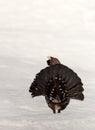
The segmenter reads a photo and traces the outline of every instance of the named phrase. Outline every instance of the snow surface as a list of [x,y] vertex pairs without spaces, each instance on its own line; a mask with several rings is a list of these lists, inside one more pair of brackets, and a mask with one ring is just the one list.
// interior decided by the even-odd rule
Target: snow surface
[[[0,2],[0,130],[83,130],[95,130],[95,0],[33,0],[4,0]],[[72,100],[67,108],[60,114],[53,114],[52,112],[45,102],[44,97],[39,97],[32,99],[30,94],[28,91],[31,83],[36,73],[38,73],[42,68],[46,67],[46,57],[50,55],[53,56],[58,57],[63,64],[67,65],[75,71],[81,77],[84,84],[84,89],[85,99],[83,102],[74,100]]]

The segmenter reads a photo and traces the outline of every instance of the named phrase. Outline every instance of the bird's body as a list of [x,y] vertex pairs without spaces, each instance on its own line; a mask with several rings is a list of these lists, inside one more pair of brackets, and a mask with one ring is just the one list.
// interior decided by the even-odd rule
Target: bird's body
[[45,96],[46,101],[48,105],[53,111],[55,113],[56,113],[56,110],[59,114],[61,110],[64,110],[69,103],[70,101],[70,99],[75,99],[82,100],[84,99],[83,90],[84,90],[82,86],[83,85],[81,80],[75,72],[66,66],[61,64],[57,59],[57,62],[56,62],[52,64],[52,61],[47,61],[47,62],[49,66],[44,69],[41,70],[36,76],[36,77],[30,87],[30,90],[28,90],[32,93],[32,97],[39,96]]

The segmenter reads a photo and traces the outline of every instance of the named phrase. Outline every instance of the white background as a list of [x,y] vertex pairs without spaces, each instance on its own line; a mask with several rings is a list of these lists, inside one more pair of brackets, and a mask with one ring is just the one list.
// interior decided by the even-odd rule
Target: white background
[[[95,130],[95,0],[33,0],[4,0],[0,2],[0,129],[3,130],[43,130],[47,129],[52,130],[82,130],[80,129],[89,130]],[[30,94],[28,91],[30,85],[36,73],[37,73],[43,68],[47,66],[46,64],[47,56],[54,56],[59,58],[62,63],[68,66],[74,70],[81,77],[84,84],[84,89],[85,99],[83,102],[72,100],[68,107],[60,114],[53,115],[50,109],[47,106],[43,97],[32,99]]]

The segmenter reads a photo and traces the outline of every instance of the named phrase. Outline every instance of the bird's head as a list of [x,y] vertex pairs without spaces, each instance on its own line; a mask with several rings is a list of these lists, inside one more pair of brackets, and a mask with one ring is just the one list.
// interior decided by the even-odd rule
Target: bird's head
[[48,65],[51,66],[49,65],[61,64],[60,62],[57,58],[49,56],[47,62]]

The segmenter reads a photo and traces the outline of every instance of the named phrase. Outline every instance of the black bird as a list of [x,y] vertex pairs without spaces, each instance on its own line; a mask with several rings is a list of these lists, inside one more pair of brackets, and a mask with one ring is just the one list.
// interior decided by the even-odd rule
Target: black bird
[[41,96],[45,96],[46,101],[48,105],[53,111],[53,113],[59,112],[57,113],[59,113],[66,108],[70,101],[70,99],[84,100],[84,96],[82,92],[84,91],[83,87],[83,84],[81,80],[77,74],[72,70],[66,66],[61,64],[59,60],[58,59],[53,57],[49,57],[49,60],[47,60],[48,67],[45,68],[40,71],[36,76],[33,82],[30,87],[29,92],[31,92],[32,97]]

